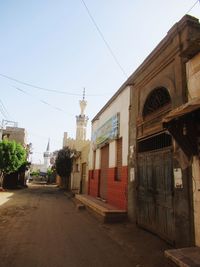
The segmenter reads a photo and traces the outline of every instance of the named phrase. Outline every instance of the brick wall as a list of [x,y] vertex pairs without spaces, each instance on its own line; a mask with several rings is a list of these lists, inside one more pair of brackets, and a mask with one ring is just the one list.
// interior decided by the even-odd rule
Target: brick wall
[[96,197],[100,194],[98,194],[99,187],[98,189],[99,185],[100,171],[101,170],[89,170],[89,175],[88,190],[88,194],[94,197]]
[[108,173],[108,181],[107,198],[107,202],[112,205],[120,209],[128,210],[127,209],[127,194],[128,174],[128,167],[126,166],[122,166],[121,169],[121,177],[120,181],[117,181],[115,180],[116,168],[109,168]]

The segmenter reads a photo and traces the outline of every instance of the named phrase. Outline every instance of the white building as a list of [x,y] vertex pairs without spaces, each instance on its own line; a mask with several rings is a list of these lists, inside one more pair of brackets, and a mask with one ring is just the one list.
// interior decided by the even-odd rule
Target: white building
[[47,171],[51,164],[50,163],[51,154],[50,151],[50,142],[49,140],[47,146],[46,150],[43,155],[44,161],[43,165],[41,166],[40,171],[44,173],[47,173]]
[[90,151],[89,166],[89,190],[88,194],[94,197],[99,197],[108,203],[120,209],[127,210],[127,197],[128,175],[128,162],[129,122],[130,91],[130,86],[122,86],[101,110],[97,114],[92,121],[92,143]]

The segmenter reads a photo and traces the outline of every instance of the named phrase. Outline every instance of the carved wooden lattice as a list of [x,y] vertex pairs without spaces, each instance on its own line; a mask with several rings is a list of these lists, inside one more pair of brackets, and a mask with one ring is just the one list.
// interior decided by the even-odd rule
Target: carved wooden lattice
[[147,98],[147,99],[144,106],[143,113],[143,117],[147,117],[146,116],[151,114],[157,111],[158,110],[171,102],[171,99],[169,94],[166,88],[162,87],[160,87],[151,92]]

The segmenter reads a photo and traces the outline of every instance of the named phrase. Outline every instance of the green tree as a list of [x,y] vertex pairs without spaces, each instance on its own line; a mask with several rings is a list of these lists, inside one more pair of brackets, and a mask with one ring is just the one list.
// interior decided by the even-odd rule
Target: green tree
[[69,147],[64,147],[63,149],[59,150],[55,161],[55,166],[57,174],[61,177],[62,181],[62,185],[65,189],[69,190],[69,184],[71,172],[72,170],[73,158],[75,151],[70,149]]
[[15,141],[4,140],[0,142],[0,161],[1,181],[1,185],[3,185],[3,180],[5,175],[12,173],[18,170],[26,161],[27,155],[26,156],[26,151],[21,144],[15,142]]

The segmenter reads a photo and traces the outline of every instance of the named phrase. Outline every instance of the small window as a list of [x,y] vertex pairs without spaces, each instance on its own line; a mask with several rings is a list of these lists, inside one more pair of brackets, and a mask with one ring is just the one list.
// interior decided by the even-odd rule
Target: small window
[[3,140],[9,139],[10,135],[11,134],[3,134],[2,137]]
[[163,133],[138,141],[138,152],[144,152],[156,150],[161,149],[166,147],[170,147],[172,144],[172,139],[171,135],[170,135],[166,133]]

